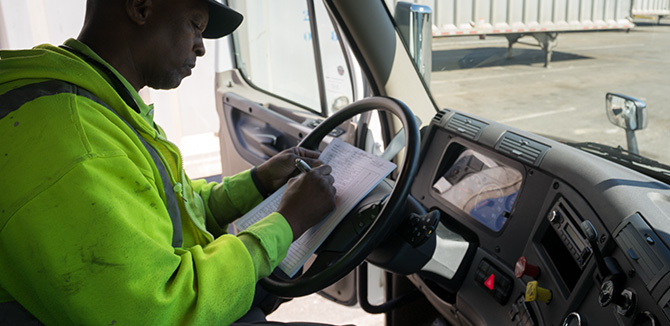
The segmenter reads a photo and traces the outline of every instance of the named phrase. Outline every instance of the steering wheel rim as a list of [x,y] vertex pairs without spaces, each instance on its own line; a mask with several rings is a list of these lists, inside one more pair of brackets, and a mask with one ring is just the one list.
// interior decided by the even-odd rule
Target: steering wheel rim
[[402,217],[400,213],[404,207],[405,199],[409,193],[411,182],[417,173],[418,167],[420,140],[418,128],[413,114],[409,108],[399,100],[387,97],[369,97],[351,104],[330,116],[309,133],[297,146],[309,149],[316,150],[324,137],[339,125],[361,113],[373,110],[382,110],[394,114],[401,122],[405,130],[405,150],[402,165],[399,169],[399,175],[384,205],[373,223],[347,252],[334,262],[318,271],[313,271],[312,266],[300,276],[294,279],[279,278],[275,274],[260,280],[261,285],[270,292],[282,297],[297,297],[307,295],[318,291],[334,283],[346,275],[364,260],[389,234],[399,226],[402,221]]

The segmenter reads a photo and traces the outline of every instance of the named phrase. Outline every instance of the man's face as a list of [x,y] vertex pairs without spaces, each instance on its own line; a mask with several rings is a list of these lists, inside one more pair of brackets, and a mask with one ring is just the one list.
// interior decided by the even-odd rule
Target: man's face
[[149,52],[144,54],[145,59],[143,73],[145,85],[156,89],[172,89],[180,85],[182,79],[190,75],[195,65],[197,57],[204,55],[205,51],[203,42],[202,33],[207,25],[209,17],[208,4],[201,0],[157,0],[150,17],[145,26],[147,32],[146,37],[147,46],[142,47]]

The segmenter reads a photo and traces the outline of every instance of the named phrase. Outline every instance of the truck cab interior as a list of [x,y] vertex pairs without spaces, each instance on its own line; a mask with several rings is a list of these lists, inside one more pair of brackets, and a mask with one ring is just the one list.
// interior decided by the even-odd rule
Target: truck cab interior
[[[401,24],[390,8],[395,4],[379,0],[339,0],[282,2],[282,15],[274,15],[280,5],[272,1],[229,1],[229,5],[245,14],[245,22],[230,40],[231,52],[220,51],[218,60],[232,62],[235,69],[217,72],[216,83],[223,175],[250,168],[291,145],[319,149],[335,138],[394,161],[399,167],[349,214],[319,248],[300,274],[291,279],[274,275],[262,281],[263,287],[280,296],[297,297],[317,292],[343,305],[357,304],[369,313],[384,313],[388,325],[670,325],[670,170],[659,162],[648,172],[648,161],[632,153],[594,144],[572,144],[570,140],[534,133],[471,113],[478,110],[469,107],[453,108],[437,107],[411,41],[403,37]],[[378,305],[368,301],[368,267],[384,271],[385,301]],[[624,105],[641,111],[643,107],[623,98]],[[539,99],[537,105],[551,107]]]

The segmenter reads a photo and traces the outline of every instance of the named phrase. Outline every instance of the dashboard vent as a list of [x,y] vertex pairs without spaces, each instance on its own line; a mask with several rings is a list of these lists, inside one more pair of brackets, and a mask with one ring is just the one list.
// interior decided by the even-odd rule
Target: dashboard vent
[[500,139],[496,145],[495,149],[516,159],[518,159],[528,164],[538,167],[542,159],[550,147],[508,131]]
[[663,276],[670,270],[670,266],[666,262],[670,261],[670,251],[638,212],[625,219],[615,231],[615,240],[626,256],[640,278],[650,291],[655,287]]
[[446,129],[466,138],[477,141],[484,129],[489,124],[468,117],[460,114],[454,114],[449,120],[446,126]]
[[439,125],[442,119],[449,111],[450,110],[444,109],[440,111],[434,116],[433,121],[434,122]]

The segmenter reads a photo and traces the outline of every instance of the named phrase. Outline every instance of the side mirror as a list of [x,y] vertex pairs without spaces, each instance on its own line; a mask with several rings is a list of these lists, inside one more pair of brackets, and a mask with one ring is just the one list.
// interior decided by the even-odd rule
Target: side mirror
[[647,125],[646,104],[638,99],[623,95],[611,93],[607,93],[606,98],[606,110],[609,120],[615,125],[630,131],[645,129]]
[[432,21],[431,23],[432,9],[428,6],[401,1],[397,1],[395,8],[395,18],[400,33],[407,44],[409,53],[413,58],[419,71],[422,75],[426,84],[430,86],[430,76],[432,69]]
[[611,123],[626,130],[627,143],[629,152],[639,154],[635,135],[635,131],[645,129],[647,124],[646,104],[638,99],[623,95],[611,93],[606,93],[606,109],[607,115]]

